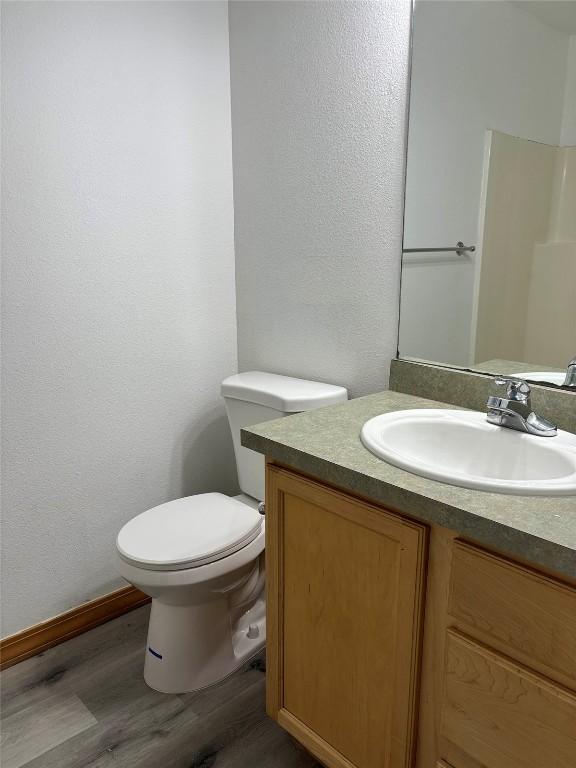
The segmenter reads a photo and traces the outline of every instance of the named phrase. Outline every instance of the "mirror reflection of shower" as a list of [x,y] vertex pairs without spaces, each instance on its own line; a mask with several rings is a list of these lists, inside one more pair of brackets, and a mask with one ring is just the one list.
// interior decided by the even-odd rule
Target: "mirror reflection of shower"
[[535,361],[542,366],[564,368],[576,350],[576,147],[561,147],[521,139],[497,132],[489,132],[487,139],[487,178],[481,208],[483,221],[482,246],[473,330],[473,361],[477,366],[493,359]]
[[[416,0],[410,110],[399,355],[494,373],[527,374],[562,385],[568,363],[576,354],[576,2],[511,2],[440,0]],[[475,250],[443,250],[459,241]]]

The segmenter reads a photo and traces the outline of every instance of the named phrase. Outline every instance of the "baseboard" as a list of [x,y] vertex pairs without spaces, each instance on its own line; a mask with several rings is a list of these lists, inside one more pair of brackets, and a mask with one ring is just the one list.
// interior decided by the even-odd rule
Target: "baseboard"
[[150,598],[133,586],[128,586],[85,603],[62,614],[0,640],[0,669],[4,669],[48,649],[149,602]]

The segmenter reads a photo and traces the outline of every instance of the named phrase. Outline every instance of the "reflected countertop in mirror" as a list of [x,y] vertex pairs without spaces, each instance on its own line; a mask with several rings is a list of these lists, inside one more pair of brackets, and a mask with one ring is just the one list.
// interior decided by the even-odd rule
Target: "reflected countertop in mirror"
[[498,359],[483,362],[471,367],[471,370],[496,376],[504,376],[519,377],[528,381],[546,386],[552,385],[561,387],[565,385],[567,377],[567,370],[544,366],[535,363],[514,361]]
[[399,356],[494,375],[516,375],[547,385],[564,385],[568,364],[576,355],[576,0],[548,3],[441,0],[415,0],[399,343]]

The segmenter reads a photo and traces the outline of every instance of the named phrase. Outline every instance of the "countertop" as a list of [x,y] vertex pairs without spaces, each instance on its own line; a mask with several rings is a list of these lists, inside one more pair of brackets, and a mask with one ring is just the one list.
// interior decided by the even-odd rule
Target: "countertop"
[[419,408],[457,408],[451,405],[392,391],[388,391],[348,401],[340,405],[297,414],[242,430],[242,445],[321,480],[372,500],[415,519],[449,528],[488,547],[523,558],[576,579],[576,497],[536,497],[506,495],[466,489],[423,478],[393,466],[377,458],[364,447],[359,438],[361,427],[371,417],[392,411]]

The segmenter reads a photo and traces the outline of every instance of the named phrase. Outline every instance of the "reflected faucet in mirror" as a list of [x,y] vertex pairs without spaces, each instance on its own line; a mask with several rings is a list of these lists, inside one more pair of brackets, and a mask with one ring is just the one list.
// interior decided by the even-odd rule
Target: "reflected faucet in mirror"
[[488,422],[495,425],[520,431],[536,436],[551,437],[557,435],[557,428],[553,423],[533,412],[531,404],[531,389],[528,383],[522,379],[502,377],[498,377],[493,381],[497,387],[506,387],[505,397],[498,395],[491,395],[487,401],[487,418]]
[[[514,363],[516,370],[509,370],[503,374],[516,378],[520,377],[533,383],[541,383],[545,385],[551,385],[576,389],[576,356],[568,364],[566,370],[541,370],[535,371],[529,370],[530,366],[526,366],[523,368],[518,363]],[[486,364],[493,373],[500,375],[501,373],[502,361],[491,361]]]
[[569,363],[567,367],[566,376],[563,385],[569,387],[576,388],[576,355]]

